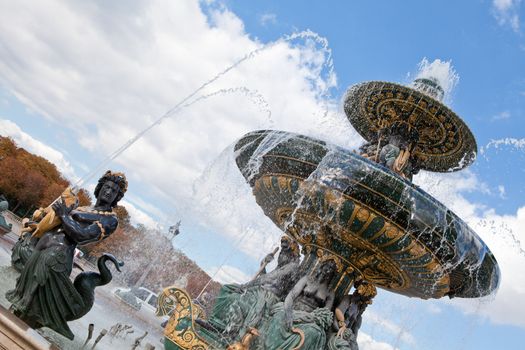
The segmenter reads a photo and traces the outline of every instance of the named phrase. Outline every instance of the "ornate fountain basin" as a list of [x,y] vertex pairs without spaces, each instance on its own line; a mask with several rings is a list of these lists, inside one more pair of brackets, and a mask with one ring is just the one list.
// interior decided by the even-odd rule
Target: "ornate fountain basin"
[[264,212],[276,225],[303,245],[306,250],[319,249],[333,253],[341,258],[347,268],[379,287],[411,297],[438,298],[446,295],[467,298],[487,295],[497,288],[500,274],[495,258],[483,241],[455,214],[424,191],[385,168],[350,151],[306,136],[280,131],[263,130],[249,133],[240,139],[235,146],[237,165],[252,188],[257,202]]

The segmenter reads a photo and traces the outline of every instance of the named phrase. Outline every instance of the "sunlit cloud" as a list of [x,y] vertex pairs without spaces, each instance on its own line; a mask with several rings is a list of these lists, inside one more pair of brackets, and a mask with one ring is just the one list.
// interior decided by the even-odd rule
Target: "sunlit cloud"
[[504,26],[509,26],[515,32],[520,32],[520,16],[519,16],[521,4],[522,0],[493,0],[492,5],[492,12],[499,25]]
[[259,16],[259,22],[262,26],[266,26],[276,24],[277,22],[277,18],[276,14],[272,13],[265,13]]

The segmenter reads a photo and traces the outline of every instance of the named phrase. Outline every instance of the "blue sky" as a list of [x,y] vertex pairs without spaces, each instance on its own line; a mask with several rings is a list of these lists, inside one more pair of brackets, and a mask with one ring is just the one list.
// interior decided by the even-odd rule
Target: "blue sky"
[[[249,1],[134,1],[123,3],[50,1],[37,4],[28,1],[0,2],[0,135],[10,135],[24,147],[50,158],[73,179],[83,177],[107,155],[217,73],[251,51],[269,43],[279,43],[248,60],[201,92],[205,94],[219,93],[188,108],[162,123],[110,165],[127,172],[131,186],[125,202],[137,221],[164,227],[182,217],[182,233],[174,243],[219,279],[250,276],[257,268],[259,259],[278,242],[279,232],[257,207],[232,161],[230,145],[249,130],[273,127],[327,139],[351,149],[362,142],[341,114],[340,101],[347,87],[365,80],[380,80],[408,83],[418,72],[418,64],[424,59],[450,61],[460,79],[450,98],[449,106],[467,122],[484,152],[468,170],[455,174],[440,175],[424,174],[415,181],[462,216],[490,246],[502,266],[503,281],[499,293],[492,301],[419,301],[381,292],[364,322],[361,348],[365,350],[384,349],[464,349],[523,348],[525,282],[521,272],[525,259],[514,239],[524,240],[522,228],[525,223],[524,179],[525,163],[525,128],[525,4],[515,0],[473,1]],[[309,29],[327,39],[337,83],[333,85],[325,65],[326,52],[310,41],[278,42],[284,35]],[[516,139],[515,145],[488,146],[492,140]],[[329,97],[323,97],[322,86],[329,86]],[[320,117],[326,108],[329,112],[324,121]]]
[[[368,2],[350,1],[320,2],[305,1],[229,1],[225,3],[244,20],[247,32],[263,41],[273,40],[277,37],[295,30],[309,28],[327,38],[331,47],[339,85],[333,91],[334,96],[341,96],[348,86],[362,81],[379,80],[407,82],[407,73],[414,73],[421,58],[451,60],[460,77],[460,81],[452,96],[452,108],[468,123],[476,137],[479,146],[485,146],[490,140],[510,137],[521,138],[525,129],[525,73],[525,39],[523,30],[514,31],[511,26],[498,24],[490,1],[385,1]],[[514,183],[522,180],[524,168],[515,169],[514,163],[496,156],[494,152],[486,152],[490,164],[481,159],[473,168],[491,183]],[[505,201],[499,201],[497,209],[507,212],[513,212],[523,196],[523,186],[516,186]],[[525,11],[521,5],[516,12],[523,17]]]

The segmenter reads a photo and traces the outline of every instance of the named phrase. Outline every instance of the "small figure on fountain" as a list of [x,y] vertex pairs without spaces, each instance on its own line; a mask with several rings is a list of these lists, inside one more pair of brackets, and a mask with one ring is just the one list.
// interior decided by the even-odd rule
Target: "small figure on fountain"
[[[48,327],[70,339],[75,337],[66,323],[84,316],[94,304],[94,287],[110,283],[112,276],[105,263],[109,259],[118,269],[123,264],[110,254],[105,254],[97,260],[100,273],[86,272],[79,274],[73,283],[69,278],[72,271],[74,251],[77,246],[104,239],[117,229],[118,221],[113,209],[127,190],[127,182],[124,174],[107,171],[99,180],[94,192],[97,201],[94,207],[76,207],[78,202],[64,197],[52,204],[52,214],[49,210],[38,224],[33,225],[41,235],[34,248],[17,281],[15,289],[8,292],[5,297],[12,303],[11,308],[17,316],[34,328]],[[67,191],[67,195],[71,195],[72,191]]]
[[404,178],[411,180],[414,174],[418,173],[420,169],[418,165],[418,158],[414,155],[412,151],[419,138],[418,132],[407,123],[401,122],[394,122],[390,127],[379,130],[379,137],[372,142],[368,142],[360,147],[361,155],[374,161],[388,168]]
[[357,339],[358,332],[362,322],[362,316],[368,305],[372,304],[372,300],[377,294],[376,288],[371,284],[362,280],[355,284],[356,289],[352,295],[344,295],[334,311],[334,321],[332,327],[333,331],[329,338],[327,346],[328,350],[358,350]]

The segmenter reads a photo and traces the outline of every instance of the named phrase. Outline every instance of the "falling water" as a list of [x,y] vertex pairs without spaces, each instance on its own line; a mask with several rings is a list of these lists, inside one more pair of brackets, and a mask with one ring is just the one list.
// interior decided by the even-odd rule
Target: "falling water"
[[331,56],[331,50],[326,39],[309,30],[285,36],[279,40],[265,45],[250,52],[217,74],[212,78],[204,83],[180,101],[173,107],[151,124],[131,138],[120,147],[110,154],[104,159],[90,172],[80,179],[75,185],[77,189],[84,183],[92,178],[105,168],[112,161],[130,147],[149,131],[156,126],[161,124],[166,119],[172,117],[177,114],[180,110],[191,104],[191,99],[198,95],[203,90],[237,67],[244,62],[256,57],[260,53],[273,47],[283,42],[291,42],[300,39],[304,40],[308,39],[312,40],[321,46],[321,52],[325,54],[325,59],[323,66],[327,68],[327,76],[333,76],[333,64]]
[[431,79],[436,80],[443,90],[445,102],[451,102],[451,97],[454,89],[457,85],[459,81],[459,76],[452,65],[452,61],[444,61],[437,59],[431,62],[427,58],[423,58],[418,65],[418,70],[415,76],[415,79]]

